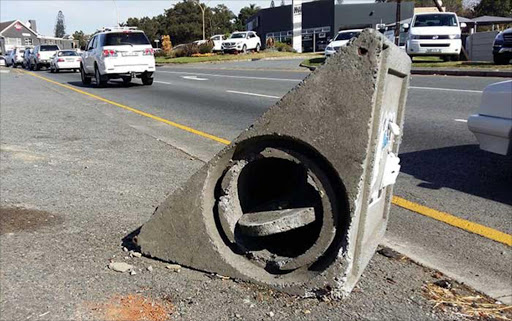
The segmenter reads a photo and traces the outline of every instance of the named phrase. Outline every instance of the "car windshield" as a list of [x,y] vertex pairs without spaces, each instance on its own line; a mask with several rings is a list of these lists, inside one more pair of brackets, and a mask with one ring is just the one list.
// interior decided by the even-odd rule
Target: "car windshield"
[[123,32],[119,33],[111,33],[105,34],[105,37],[103,45],[106,46],[135,45],[149,45],[150,43],[148,39],[144,33],[140,32]]
[[417,15],[413,27],[432,27],[453,26],[457,26],[456,16],[452,14],[428,14],[424,15]]
[[237,39],[246,38],[246,33],[235,33],[231,35],[230,38],[231,39]]
[[58,46],[54,45],[45,45],[40,47],[40,51],[44,52],[47,51],[55,51],[59,50]]
[[335,39],[335,41],[345,40],[349,40],[353,38],[358,36],[361,33],[358,31],[354,31],[352,32],[345,32],[339,33]]
[[58,56],[77,56],[77,53],[74,51],[62,51],[58,53]]

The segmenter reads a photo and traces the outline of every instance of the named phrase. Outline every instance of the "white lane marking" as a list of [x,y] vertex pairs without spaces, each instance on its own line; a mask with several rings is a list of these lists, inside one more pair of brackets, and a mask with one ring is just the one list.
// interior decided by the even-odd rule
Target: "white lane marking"
[[283,81],[295,82],[299,82],[302,80],[300,79],[295,79],[275,78],[259,77],[245,76],[223,75],[217,74],[197,73],[187,72],[167,71],[159,70],[158,72],[166,73],[181,74],[188,74],[205,76],[218,77],[232,78],[241,79],[247,79],[262,80]]
[[172,83],[168,82],[158,81],[154,80],[155,83],[159,83],[163,84],[172,85]]
[[459,122],[466,123],[469,121],[466,119],[454,119],[454,121]]
[[410,86],[409,89],[413,89],[430,90],[447,91],[456,92],[460,92],[477,93],[482,93],[482,91],[473,90],[455,89],[444,88],[426,87],[418,87]]
[[10,70],[0,70],[0,73],[10,73]]
[[282,97],[268,95],[252,93],[247,92],[243,92],[237,91],[227,90],[226,92],[230,93],[246,95],[253,96],[269,98],[278,99]]
[[196,76],[182,76],[183,79],[194,80],[201,81],[205,81],[209,79],[205,78],[199,78]]

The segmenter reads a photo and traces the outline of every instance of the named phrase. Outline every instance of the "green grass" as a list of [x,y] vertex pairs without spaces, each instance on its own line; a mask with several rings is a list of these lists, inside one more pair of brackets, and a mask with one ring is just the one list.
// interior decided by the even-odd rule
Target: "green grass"
[[[496,65],[492,62],[481,62],[459,61],[455,61],[445,62],[439,57],[414,57],[413,63],[413,67],[432,68],[475,68],[507,70],[512,69],[512,64],[504,65]],[[302,62],[302,66],[309,67],[316,67],[322,65],[326,59],[323,57],[316,57],[314,58],[307,59]]]
[[220,54],[208,57],[184,57],[174,58],[160,57],[156,57],[156,63],[164,63],[185,64],[189,63],[212,62],[228,61],[245,60],[251,59],[274,58],[289,58],[298,57],[306,55],[319,55],[309,53],[303,54],[287,52],[267,52],[263,51],[258,53],[238,54]]

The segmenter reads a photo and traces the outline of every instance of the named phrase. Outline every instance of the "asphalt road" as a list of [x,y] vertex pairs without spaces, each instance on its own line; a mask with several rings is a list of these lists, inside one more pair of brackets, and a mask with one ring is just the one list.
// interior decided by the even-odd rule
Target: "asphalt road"
[[[483,88],[488,84],[503,79],[413,76],[408,100],[403,143],[401,147],[402,171],[395,189],[395,194],[411,201],[508,233],[512,233],[510,185],[512,181],[512,159],[479,151],[475,139],[462,120],[477,111]],[[270,106],[309,73],[294,68],[296,61],[255,62],[169,67],[158,68],[154,85],[150,87],[141,86],[137,80],[127,88],[116,82],[102,89],[81,86],[79,74],[69,73],[52,74],[41,71],[37,74],[84,91],[229,140],[234,138]],[[496,297],[511,295],[511,251],[507,246],[445,224],[398,207],[393,206],[386,242],[416,260],[436,268]],[[112,106],[104,102],[99,105],[101,113],[177,148],[193,158],[206,161],[224,145]],[[92,100],[80,94],[69,92],[70,100]],[[45,84],[48,89],[55,85]]]

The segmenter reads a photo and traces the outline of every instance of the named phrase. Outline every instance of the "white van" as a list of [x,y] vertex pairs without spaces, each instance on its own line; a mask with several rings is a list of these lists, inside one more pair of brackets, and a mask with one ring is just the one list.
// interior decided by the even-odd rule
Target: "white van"
[[461,29],[466,27],[465,23],[460,24],[456,14],[449,12],[441,12],[437,13],[427,13],[415,14],[410,25],[404,24],[404,28],[408,29],[408,36],[406,46],[406,52],[411,58],[414,56],[439,56],[446,60],[458,60],[460,55],[462,46],[461,35]]

